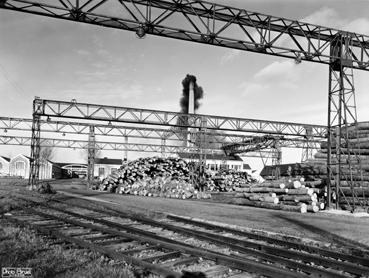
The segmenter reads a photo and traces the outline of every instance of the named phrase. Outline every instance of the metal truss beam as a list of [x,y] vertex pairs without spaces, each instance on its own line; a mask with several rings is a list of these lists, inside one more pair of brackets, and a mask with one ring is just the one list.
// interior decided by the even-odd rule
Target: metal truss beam
[[274,136],[267,135],[263,136],[256,136],[239,143],[226,144],[222,146],[222,148],[226,154],[230,155],[239,154],[261,150],[270,148],[274,148],[277,143],[279,148],[306,148],[306,144],[308,144],[309,148],[314,149],[320,149],[320,144],[324,141],[320,140],[315,140],[313,139],[308,141],[305,139],[297,139],[299,138],[290,139],[279,136]]
[[[166,128],[168,129],[158,127],[152,128],[137,126],[127,126],[111,124],[73,122],[69,121],[40,120],[40,127],[42,132],[53,133],[89,135],[89,126],[94,126],[96,136],[105,136],[122,137],[152,139],[184,141],[184,135],[191,134],[187,137],[193,138],[193,134],[185,129]],[[22,131],[30,131],[32,128],[32,119],[4,117],[0,117],[0,130],[6,133],[11,130]],[[207,136],[211,136],[211,141],[208,143],[240,142],[246,138],[252,138],[253,134],[242,134],[219,132],[214,131],[210,132],[202,132]]]
[[[64,135],[69,134],[74,134],[89,135],[89,127],[93,126],[95,131],[95,136],[105,136],[163,140],[166,141],[179,141],[183,142],[184,138],[184,134],[190,134],[189,138],[194,138],[198,132],[191,132],[184,129],[183,130],[172,128],[168,129],[156,127],[152,128],[137,126],[127,126],[111,124],[73,122],[69,121],[40,120],[40,128],[43,133],[60,133]],[[232,148],[232,146],[242,148],[244,143],[251,142],[260,136],[254,133],[243,134],[220,132],[214,131],[210,132],[202,130],[201,134],[208,137],[205,143],[217,143],[222,144],[224,148]],[[8,117],[0,117],[0,129],[5,133],[12,130],[19,131],[32,131],[32,119]],[[302,138],[294,138],[290,139],[281,140],[282,147],[297,148],[304,148],[308,143],[311,149],[317,148],[319,143],[326,141],[326,139],[311,139],[307,142]],[[251,151],[245,146],[246,151]],[[238,153],[246,152],[242,150]]]
[[[38,115],[48,117],[103,121],[116,122],[156,126],[163,126],[189,128],[195,128],[200,129],[202,119],[206,120],[207,124],[207,130],[226,131],[269,134],[296,137],[305,137],[306,129],[312,129],[312,138],[325,138],[327,131],[326,126],[272,121],[217,116],[196,114],[185,114],[174,112],[155,110],[133,108],[93,104],[41,99],[34,99],[38,105]],[[185,117],[186,121],[182,121]],[[186,122],[186,124],[181,123]]]
[[[115,1],[87,0],[52,1],[52,4],[39,0],[32,1],[18,0],[1,0],[0,8],[39,15],[119,29],[133,31],[141,38],[147,34],[199,43],[296,59],[326,64],[330,64],[331,59],[341,59],[340,55],[330,52],[330,45],[335,41],[337,37],[348,32],[335,29],[259,13],[203,1],[181,0],[119,0]],[[363,70],[369,70],[369,36],[349,32],[352,39],[352,68]]]
[[[137,143],[125,143],[109,142],[95,141],[95,150],[118,151],[129,151],[142,152],[165,153],[169,154],[184,153],[193,153],[198,151],[198,147],[192,147],[180,145],[145,144]],[[40,147],[49,147],[73,149],[88,149],[88,141],[82,140],[52,139],[54,138],[40,138]],[[32,137],[18,136],[0,136],[0,145],[10,145],[31,146]],[[265,151],[251,153],[242,156],[247,157],[252,157],[259,158],[265,155],[270,155],[270,151],[264,150]],[[205,148],[202,150],[208,154],[223,154],[222,150]]]

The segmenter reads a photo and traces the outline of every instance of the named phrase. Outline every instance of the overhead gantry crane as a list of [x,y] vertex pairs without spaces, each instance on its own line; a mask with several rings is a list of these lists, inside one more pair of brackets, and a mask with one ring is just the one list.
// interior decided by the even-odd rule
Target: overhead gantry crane
[[[119,0],[115,1],[97,0],[62,0],[45,3],[47,1],[0,0],[0,8],[50,17],[136,32],[138,37],[143,37],[147,34],[176,39],[282,57],[291,58],[298,62],[302,61],[319,63],[327,65],[329,69],[328,114],[328,156],[327,160],[328,170],[328,197],[332,186],[335,186],[336,195],[339,196],[340,181],[343,176],[349,184],[353,185],[352,175],[344,175],[343,167],[340,157],[346,154],[351,157],[352,151],[344,152],[343,144],[346,150],[353,150],[348,139],[348,126],[357,123],[355,91],[353,73],[353,69],[368,71],[369,67],[369,36],[355,33],[259,13],[203,1],[177,0]],[[34,152],[39,135],[36,131],[40,128],[35,120],[33,131],[32,141],[33,159],[39,155]],[[335,155],[331,149],[333,141],[337,141]],[[337,175],[333,176],[333,167],[338,168]],[[348,162],[349,170],[353,167],[349,158]],[[106,14],[112,10],[116,11],[114,15]],[[359,154],[354,153],[353,160]],[[336,166],[333,161],[339,161]],[[335,182],[330,184],[334,178]],[[337,159],[332,158],[337,155]]]

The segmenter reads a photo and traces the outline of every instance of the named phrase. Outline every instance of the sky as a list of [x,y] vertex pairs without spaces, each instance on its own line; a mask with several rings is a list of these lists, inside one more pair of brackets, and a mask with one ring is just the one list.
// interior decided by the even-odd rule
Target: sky
[[[138,39],[133,32],[111,29],[4,10],[0,10],[0,117],[31,117],[33,97],[37,96],[47,99],[68,100],[75,99],[80,102],[84,102],[173,111],[179,111],[179,103],[182,87],[181,82],[187,74],[195,75],[199,84],[204,90],[205,95],[198,113],[256,119],[296,122],[327,125],[328,81],[328,69],[326,65],[303,62],[297,65],[293,60],[158,37],[148,35],[143,39]],[[218,0],[214,2],[244,9],[336,28],[348,30],[369,35],[369,0]],[[355,79],[358,119],[362,121],[369,120],[369,95],[367,91],[369,84],[369,74],[362,71],[355,71]],[[56,152],[55,161],[83,159],[81,153],[62,150]],[[20,152],[29,153],[29,148],[0,146],[0,155],[15,155]],[[297,156],[291,153],[302,153],[296,150],[285,156],[284,162],[298,161]],[[121,157],[121,154],[106,152],[106,156]]]

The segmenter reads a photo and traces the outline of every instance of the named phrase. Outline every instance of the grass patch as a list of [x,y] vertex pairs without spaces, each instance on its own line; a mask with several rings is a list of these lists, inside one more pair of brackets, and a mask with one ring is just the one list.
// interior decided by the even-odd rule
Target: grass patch
[[64,248],[60,245],[50,245],[48,240],[36,235],[33,231],[25,228],[19,228],[12,225],[1,219],[0,224],[0,267],[31,267],[33,276],[38,278],[55,277],[71,277],[75,278],[80,277],[96,277],[131,278],[135,277],[130,267],[122,263],[117,263],[99,254],[81,249],[68,249]]

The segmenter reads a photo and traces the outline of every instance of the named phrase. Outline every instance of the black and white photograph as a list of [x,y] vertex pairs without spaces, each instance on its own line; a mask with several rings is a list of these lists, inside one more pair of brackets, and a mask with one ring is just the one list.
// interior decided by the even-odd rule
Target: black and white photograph
[[0,1],[0,278],[314,278],[369,278],[369,0],[4,0]]

